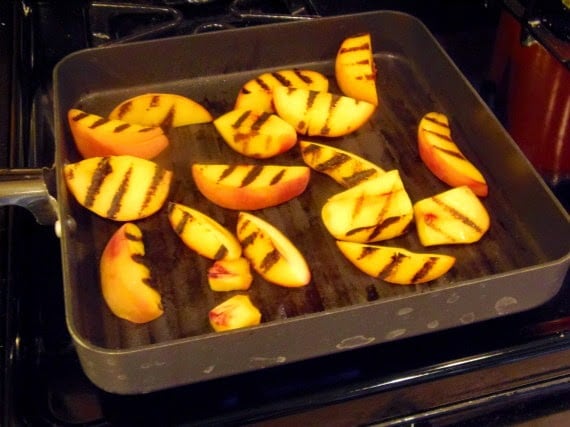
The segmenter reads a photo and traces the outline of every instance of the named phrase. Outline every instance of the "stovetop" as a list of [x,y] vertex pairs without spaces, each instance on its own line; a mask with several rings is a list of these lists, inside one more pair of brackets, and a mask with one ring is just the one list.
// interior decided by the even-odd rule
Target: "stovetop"
[[[386,425],[458,425],[492,424],[498,420],[516,422],[540,411],[565,409],[570,401],[570,342],[566,317],[570,315],[570,285],[568,277],[560,294],[543,306],[530,311],[449,330],[270,369],[140,396],[119,396],[100,391],[83,374],[65,324],[59,242],[50,227],[38,226],[30,214],[16,207],[0,211],[0,247],[3,274],[0,286],[0,314],[5,321],[1,334],[3,380],[1,397],[4,425],[161,425],[224,424],[303,425],[361,425],[377,422]],[[0,81],[0,94],[9,93],[10,85],[27,78],[38,95],[15,107],[8,96],[0,97],[0,140],[39,140],[38,146],[30,148],[1,144],[0,159],[2,167],[49,165],[52,148],[49,114],[38,114],[39,107],[49,105],[50,75],[39,71],[48,69],[67,53],[92,45],[99,46],[113,41],[128,42],[134,38],[161,37],[189,31],[209,31],[228,26],[252,25],[293,13],[293,19],[306,19],[305,15],[331,15],[381,8],[402,10],[420,16],[476,88],[483,88],[493,40],[497,8],[479,1],[465,2],[463,7],[448,1],[434,2],[447,10],[446,14],[433,13],[433,2],[411,2],[404,6],[395,1],[376,2],[364,1],[285,1],[270,10],[271,17],[259,16],[271,2],[215,1],[198,10],[200,1],[144,1],[154,11],[149,15],[118,8],[116,2],[98,3],[94,18],[86,14],[86,2],[78,1],[71,5],[54,2],[13,2],[22,8],[13,15],[22,21],[12,21],[12,7],[5,2],[0,7],[0,72],[10,76],[11,28],[21,26],[22,43],[46,53],[31,60],[23,58],[11,80]],[[16,109],[36,125],[31,130],[7,120],[9,110]],[[127,13],[130,19],[108,26],[102,18]],[[568,206],[567,192],[559,191],[560,200]],[[145,33],[149,19],[156,34]],[[227,17],[226,6],[240,7]],[[84,30],[89,20],[91,31]]]

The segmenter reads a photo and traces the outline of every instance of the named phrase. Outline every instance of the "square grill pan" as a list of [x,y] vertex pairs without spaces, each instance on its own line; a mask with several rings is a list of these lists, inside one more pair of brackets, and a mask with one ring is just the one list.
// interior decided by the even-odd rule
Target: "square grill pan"
[[[374,345],[502,316],[536,307],[554,297],[562,285],[569,263],[570,224],[566,213],[501,125],[422,23],[407,14],[382,11],[171,38],[82,51],[63,58],[54,71],[55,118],[57,145],[58,198],[63,226],[62,245],[67,322],[86,375],[100,388],[118,394],[144,393]],[[338,91],[334,78],[334,58],[342,39],[360,32],[370,32],[378,71],[377,82],[381,104],[367,124],[350,136],[321,141],[358,154],[389,170],[397,167],[413,202],[449,189],[422,164],[417,151],[416,132],[420,118],[430,110],[448,114],[455,142],[486,176],[491,193],[483,201],[491,216],[491,228],[481,241],[471,245],[422,248],[414,229],[383,244],[455,255],[458,262],[448,274],[430,283],[413,286],[396,286],[364,275],[343,258],[320,220],[320,208],[326,199],[342,189],[329,178],[313,171],[307,192],[284,205],[254,212],[283,230],[307,258],[313,277],[311,284],[301,289],[288,289],[269,284],[256,275],[249,294],[262,313],[264,322],[256,327],[214,334],[207,323],[207,311],[233,293],[215,293],[209,290],[205,272],[211,263],[188,250],[171,230],[165,209],[138,223],[144,234],[145,245],[165,306],[164,316],[148,324],[135,325],[114,317],[103,302],[99,286],[98,265],[104,245],[120,224],[95,216],[79,206],[67,192],[61,171],[64,164],[79,160],[65,117],[72,106],[104,117],[122,100],[147,92],[171,92],[187,96],[201,103],[216,117],[230,110],[243,83],[264,72],[289,68],[316,69],[329,77],[332,91]],[[197,191],[190,175],[191,162],[252,162],[229,149],[210,123],[171,129],[170,147],[155,160],[175,172],[170,200],[194,206],[234,231],[238,212],[221,209],[206,201]],[[297,146],[290,151],[264,163],[303,164]]]

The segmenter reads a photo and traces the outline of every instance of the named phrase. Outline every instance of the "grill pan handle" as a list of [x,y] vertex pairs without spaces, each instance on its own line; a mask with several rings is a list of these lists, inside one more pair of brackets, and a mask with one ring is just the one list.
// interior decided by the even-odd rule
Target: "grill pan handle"
[[58,219],[56,199],[50,193],[48,189],[48,183],[53,181],[53,170],[48,168],[41,169],[0,169],[0,206],[9,206],[14,205],[26,208],[32,213],[39,224],[46,225],[54,225]]

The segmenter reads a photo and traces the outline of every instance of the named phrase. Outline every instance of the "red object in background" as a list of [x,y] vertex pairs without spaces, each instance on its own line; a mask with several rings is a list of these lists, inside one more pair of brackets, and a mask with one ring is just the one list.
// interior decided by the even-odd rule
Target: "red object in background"
[[504,10],[500,18],[491,66],[490,78],[497,86],[500,96],[506,97],[505,126],[512,137],[545,180],[553,185],[564,179],[570,179],[570,71],[541,45],[535,42],[527,46],[521,42],[521,25],[517,19]]

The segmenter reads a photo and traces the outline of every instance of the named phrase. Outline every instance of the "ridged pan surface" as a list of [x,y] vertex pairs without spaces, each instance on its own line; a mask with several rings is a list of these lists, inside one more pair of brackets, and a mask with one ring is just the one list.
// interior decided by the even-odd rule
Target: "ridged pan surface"
[[[429,110],[447,113],[455,141],[489,179],[489,196],[482,200],[492,218],[489,232],[475,244],[423,248],[414,229],[383,244],[425,252],[445,253],[457,257],[456,265],[441,278],[427,284],[404,286],[390,284],[360,272],[339,252],[319,217],[324,201],[343,189],[328,177],[313,171],[309,186],[302,195],[282,205],[253,212],[281,229],[306,257],[313,276],[309,286],[291,290],[271,284],[256,274],[248,294],[262,313],[262,326],[216,335],[208,324],[208,310],[234,294],[210,291],[205,272],[212,262],[189,250],[171,228],[165,207],[155,215],[137,222],[143,232],[147,256],[165,307],[163,317],[139,326],[117,318],[107,309],[100,292],[98,265],[104,245],[121,224],[95,216],[82,208],[67,194],[60,176],[60,201],[64,213],[74,219],[76,227],[63,233],[68,321],[87,375],[101,387],[117,393],[136,393],[185,384],[424,333],[524,310],[545,302],[557,293],[568,263],[568,234],[568,220],[491,114],[420,23],[407,15],[379,12],[296,24],[231,31],[224,35],[189,37],[87,52],[59,65],[56,88],[59,133],[58,164],[79,160],[64,117],[71,106],[105,117],[122,100],[146,92],[169,92],[188,96],[201,103],[216,117],[231,109],[241,85],[263,72],[295,67],[317,70],[329,77],[332,92],[338,91],[334,77],[334,55],[344,37],[364,31],[372,32],[380,105],[370,120],[354,134],[334,139],[305,138],[354,152],[387,170],[398,169],[413,202],[448,189],[423,165],[417,150],[417,124]],[[210,123],[170,129],[170,147],[155,160],[175,173],[169,201],[180,202],[208,214],[233,231],[238,212],[217,207],[198,193],[189,169],[193,162],[303,165],[298,146],[270,160],[251,160],[231,150]],[[73,79],[77,70],[84,70],[79,82],[66,89],[63,80]],[[158,57],[145,63],[138,55],[154,52]],[[194,58],[178,61],[183,52]],[[527,203],[536,199],[540,209]],[[235,39],[244,44],[236,51]],[[168,62],[168,48],[172,53],[172,64]],[[89,87],[90,73],[96,83]]]

